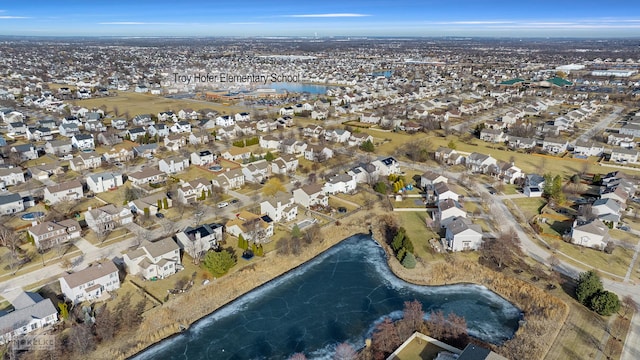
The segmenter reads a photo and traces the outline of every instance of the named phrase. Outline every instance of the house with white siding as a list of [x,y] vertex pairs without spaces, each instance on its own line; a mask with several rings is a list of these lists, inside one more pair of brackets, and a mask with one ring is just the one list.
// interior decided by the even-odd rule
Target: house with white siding
[[171,238],[166,238],[155,242],[145,241],[136,249],[123,254],[123,259],[128,273],[132,275],[138,275],[147,280],[163,279],[172,275],[182,269],[180,254],[180,249],[177,243]]
[[122,175],[118,173],[104,172],[103,173],[89,174],[86,178],[87,185],[89,190],[95,194],[105,192],[123,185]]
[[109,260],[93,264],[83,270],[71,273],[59,278],[61,290],[66,299],[76,304],[86,301],[94,301],[99,299],[110,291],[114,291],[120,288],[119,271],[113,262]]
[[0,311],[0,344],[5,344],[13,339],[50,326],[58,322],[58,311],[50,299],[43,298],[40,294],[32,292],[25,292],[21,290],[16,297],[8,299],[12,305],[13,309],[9,311]]
[[447,249],[451,251],[455,251],[478,250],[482,242],[482,230],[480,225],[472,224],[471,221],[465,218],[457,218],[447,224],[445,232],[444,244]]
[[44,199],[45,203],[51,205],[64,201],[75,201],[79,200],[83,198],[83,188],[81,183],[77,180],[70,181],[44,187]]

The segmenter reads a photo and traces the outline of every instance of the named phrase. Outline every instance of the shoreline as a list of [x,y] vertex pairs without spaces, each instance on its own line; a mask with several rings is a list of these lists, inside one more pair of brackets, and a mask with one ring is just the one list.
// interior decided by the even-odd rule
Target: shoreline
[[[513,338],[496,347],[506,346],[512,341],[533,336],[543,337],[549,343],[537,352],[544,359],[568,314],[568,306],[560,300],[550,295],[545,296],[555,299],[546,305],[555,308],[562,308],[561,314],[547,314],[552,318],[560,318],[564,321],[545,322],[546,332],[542,334],[533,334],[526,324],[529,320],[538,322],[531,313],[539,308],[532,309],[522,298],[522,290],[526,289],[525,293],[540,296],[541,289],[517,279],[510,281],[518,288],[514,291],[513,286],[507,286],[504,281],[505,275],[481,268],[478,264],[472,264],[468,261],[454,261],[454,264],[443,263],[429,264],[428,268],[421,263],[414,269],[404,269],[394,257],[389,255],[388,245],[381,240],[382,233],[371,221],[381,212],[373,210],[354,213],[352,217],[344,218],[341,225],[331,224],[322,229],[323,241],[306,247],[297,258],[290,255],[277,258],[282,263],[274,265],[273,261],[267,261],[276,254],[269,254],[261,259],[207,285],[203,285],[182,297],[175,298],[160,306],[149,311],[139,328],[129,341],[135,341],[122,352],[113,348],[122,343],[106,344],[97,348],[107,352],[102,354],[104,359],[130,359],[149,349],[190,329],[215,312],[220,310],[246,294],[262,287],[324,253],[347,238],[361,234],[369,235],[385,251],[387,264],[393,275],[412,284],[430,286],[442,286],[458,284],[470,284],[483,286],[511,303],[521,311],[525,324],[519,326]],[[459,265],[465,268],[454,277],[443,279],[432,275],[433,267]],[[217,290],[228,290],[203,306],[201,298],[209,298],[213,291],[222,292]],[[256,282],[238,282],[238,277],[248,278],[247,271],[259,278]],[[186,314],[178,312],[183,307],[195,309]],[[369,230],[370,224],[374,228]]]
[[[196,305],[187,300],[199,293],[199,298],[206,297],[206,293],[225,287],[230,287],[231,291],[227,293],[223,302],[214,304],[209,311],[198,316],[194,312],[192,317],[183,321],[175,320],[153,329],[151,335],[139,339],[130,351],[114,353],[114,349],[108,343],[104,346],[109,354],[103,354],[105,359],[130,359],[167,339],[177,336],[186,331],[213,313],[225,307],[242,296],[271,282],[319,256],[348,238],[360,234],[369,234],[368,214],[363,211],[358,211],[350,216],[343,218],[340,225],[331,224],[321,229],[323,240],[305,247],[299,256],[287,255],[279,258],[283,266],[275,266],[267,261],[272,257],[276,256],[275,252],[269,254],[255,262],[244,267],[233,273],[213,281],[206,285],[200,285],[195,291],[185,294],[185,296],[172,299],[161,306],[150,310],[140,327],[142,331],[137,331],[136,336],[144,331],[143,326],[154,318],[154,313],[165,313],[175,307],[182,305]],[[252,284],[241,283],[238,289],[238,283],[228,286],[248,271],[252,274],[258,274],[261,270],[265,270],[258,281]]]

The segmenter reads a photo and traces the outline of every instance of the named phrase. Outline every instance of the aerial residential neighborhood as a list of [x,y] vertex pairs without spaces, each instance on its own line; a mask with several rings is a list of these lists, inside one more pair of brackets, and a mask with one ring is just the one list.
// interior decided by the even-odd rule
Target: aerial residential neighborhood
[[[339,359],[630,359],[639,352],[640,252],[640,59],[636,41],[627,39],[600,42],[582,39],[534,41],[485,38],[451,38],[362,39],[317,36],[306,38],[203,38],[186,45],[176,38],[39,39],[4,37],[0,45],[0,246],[0,344],[14,344],[43,335],[55,340],[51,358],[129,358],[178,332],[191,331],[191,324],[227,305],[312,273],[319,262],[334,261],[323,283],[383,270],[342,271],[337,267],[357,261],[386,262],[385,271],[408,288],[446,287],[443,293],[459,291],[464,306],[436,291],[430,300],[409,299],[390,285],[388,299],[405,299],[385,307],[360,298],[361,312],[379,320],[328,320],[330,351],[352,354]],[[212,348],[239,358],[311,358],[320,351],[302,338],[311,323],[289,329],[288,346],[248,351],[220,335],[211,335]],[[317,306],[315,290],[301,287],[265,313],[277,318],[288,301]],[[12,347],[18,358],[42,358],[40,350]],[[249,307],[233,312],[260,322],[262,313]],[[358,336],[344,332],[341,321],[363,325]],[[508,303],[512,312],[486,300],[483,291]],[[502,330],[485,330],[490,319],[503,317]],[[336,293],[330,308],[337,314],[344,305]],[[372,243],[379,256],[362,253]],[[490,310],[473,308],[476,299]],[[273,320],[273,327],[294,325]]]

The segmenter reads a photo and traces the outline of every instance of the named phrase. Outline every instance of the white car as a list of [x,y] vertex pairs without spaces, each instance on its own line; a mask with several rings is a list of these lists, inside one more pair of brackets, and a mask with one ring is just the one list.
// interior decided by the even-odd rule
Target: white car
[[217,204],[218,209],[219,208],[223,208],[229,205],[229,203],[227,202],[221,202]]

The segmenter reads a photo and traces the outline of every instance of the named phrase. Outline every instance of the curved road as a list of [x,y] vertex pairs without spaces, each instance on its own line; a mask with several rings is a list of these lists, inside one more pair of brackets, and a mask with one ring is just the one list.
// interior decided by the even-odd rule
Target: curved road
[[[474,187],[478,194],[486,194],[485,198],[489,199],[489,207],[493,216],[497,218],[501,219],[500,224],[501,230],[508,230],[513,229],[520,240],[524,253],[544,265],[550,266],[548,259],[552,253],[548,250],[540,246],[530,238],[521,225],[515,218],[506,205],[495,196],[491,195],[487,189],[481,184],[476,183]],[[620,360],[640,360],[640,312],[636,312],[632,319],[630,329],[625,342],[622,355]],[[636,303],[640,302],[640,286],[634,285],[627,282],[614,281],[607,278],[602,279],[604,287],[622,297],[629,295],[636,301]],[[575,279],[585,270],[559,259],[559,264],[553,268],[558,272]],[[421,171],[425,171],[429,170],[437,172],[439,170],[428,166],[400,161],[401,166],[412,168]],[[445,176],[455,180],[459,180],[460,174],[447,171],[439,171]]]

